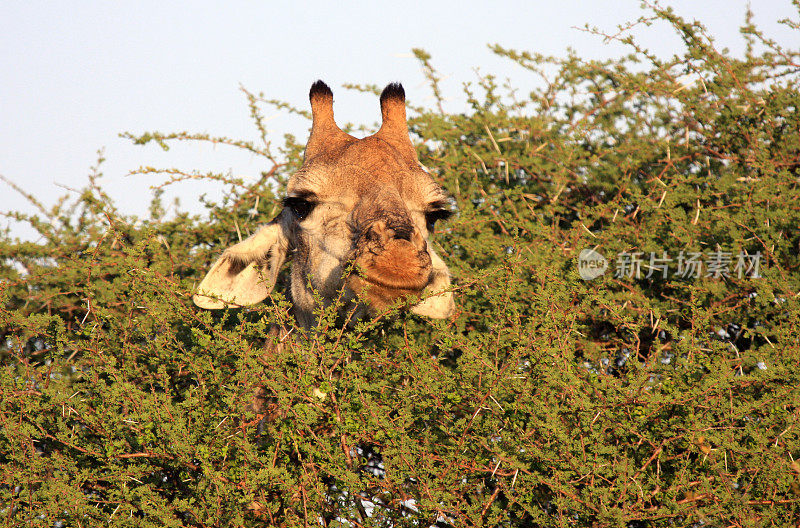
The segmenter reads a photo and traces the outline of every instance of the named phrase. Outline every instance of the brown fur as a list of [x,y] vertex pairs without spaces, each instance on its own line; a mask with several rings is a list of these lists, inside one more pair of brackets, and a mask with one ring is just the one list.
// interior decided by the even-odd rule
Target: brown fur
[[[214,308],[252,304],[266,297],[274,284],[278,269],[290,252],[292,257],[291,288],[296,317],[302,326],[313,327],[314,291],[318,291],[324,303],[329,303],[345,290],[346,310],[377,311],[411,296],[424,298],[411,310],[422,315],[439,318],[448,317],[454,309],[447,266],[429,245],[428,221],[446,208],[447,196],[419,163],[407,130],[404,91],[400,84],[388,85],[380,97],[382,125],[374,135],[359,140],[339,129],[334,120],[332,91],[318,80],[309,92],[313,121],[302,168],[290,178],[285,208],[276,218],[248,239],[226,250],[201,283],[193,300],[201,307]],[[354,266],[357,270],[347,276],[346,271]]]

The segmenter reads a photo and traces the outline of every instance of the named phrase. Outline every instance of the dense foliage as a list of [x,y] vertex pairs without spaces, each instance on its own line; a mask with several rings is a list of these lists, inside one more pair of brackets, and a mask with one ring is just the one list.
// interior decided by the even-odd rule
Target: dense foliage
[[[464,115],[411,106],[411,123],[420,158],[452,196],[457,213],[434,239],[454,274],[458,309],[453,320],[434,322],[397,310],[343,331],[328,312],[311,335],[293,329],[279,353],[263,354],[273,326],[293,327],[290,305],[279,286],[268,301],[249,310],[203,311],[191,305],[190,293],[220,251],[276,214],[282,186],[302,160],[302,145],[289,136],[280,148],[270,144],[260,115],[266,98],[246,92],[261,144],[187,134],[129,136],[139,144],[194,140],[246,149],[266,162],[263,177],[254,185],[223,176],[167,170],[169,181],[209,177],[229,184],[221,201],[206,201],[207,216],[166,216],[157,193],[148,220],[125,216],[101,189],[98,167],[83,193],[31,216],[9,212],[42,234],[36,243],[0,237],[0,518],[10,526],[478,526],[787,526],[800,521],[800,269],[800,53],[779,46],[748,23],[742,28],[748,52],[738,59],[716,49],[702,26],[656,7],[642,23],[666,20],[685,42],[686,54],[662,61],[630,39],[631,56],[601,63],[572,55],[559,59],[494,47],[494,51],[541,78],[540,86],[526,95],[501,86],[491,75],[464,86],[472,110]],[[606,273],[588,282],[578,271],[588,248],[608,259]],[[258,386],[269,394],[269,413],[254,416],[247,406]],[[437,98],[442,98],[438,75],[425,51],[415,50]]]

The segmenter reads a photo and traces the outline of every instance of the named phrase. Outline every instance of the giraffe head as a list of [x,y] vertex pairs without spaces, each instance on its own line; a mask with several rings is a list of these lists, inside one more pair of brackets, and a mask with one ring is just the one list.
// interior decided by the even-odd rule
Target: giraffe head
[[227,249],[215,263],[199,286],[193,302],[204,308],[250,305],[263,300],[273,288],[280,266],[291,255],[291,295],[298,323],[309,328],[314,324],[315,291],[325,304],[343,295],[347,309],[373,312],[382,310],[397,301],[413,296],[423,299],[410,309],[417,314],[435,318],[446,318],[454,309],[448,268],[431,247],[429,240],[435,222],[450,216],[448,197],[421,165],[409,137],[406,119],[404,90],[400,84],[389,84],[380,96],[382,125],[374,135],[358,139],[342,131],[333,120],[333,93],[322,81],[316,81],[309,90],[313,119],[302,168],[290,177],[281,213],[249,238]]

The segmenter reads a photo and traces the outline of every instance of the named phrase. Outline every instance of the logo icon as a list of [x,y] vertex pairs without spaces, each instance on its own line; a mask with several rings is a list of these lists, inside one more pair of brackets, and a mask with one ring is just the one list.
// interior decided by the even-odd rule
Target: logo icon
[[579,253],[578,264],[578,271],[581,278],[587,281],[592,280],[604,274],[608,268],[608,262],[604,256],[592,249],[584,249]]

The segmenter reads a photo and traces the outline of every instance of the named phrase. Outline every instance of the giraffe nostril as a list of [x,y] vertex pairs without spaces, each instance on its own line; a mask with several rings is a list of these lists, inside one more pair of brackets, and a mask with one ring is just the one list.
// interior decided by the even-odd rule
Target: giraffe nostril
[[404,221],[386,221],[380,220],[371,224],[360,236],[365,242],[384,246],[393,240],[409,242],[418,247],[422,241],[421,235],[412,223]]
[[412,237],[413,232],[413,228],[408,225],[401,225],[397,226],[393,226],[394,236],[395,239],[404,240],[410,242]]

